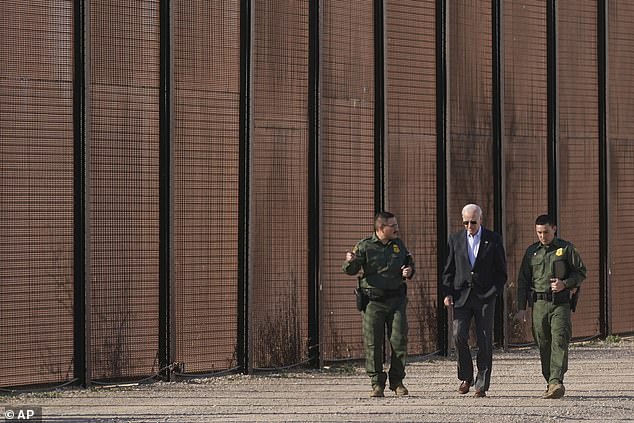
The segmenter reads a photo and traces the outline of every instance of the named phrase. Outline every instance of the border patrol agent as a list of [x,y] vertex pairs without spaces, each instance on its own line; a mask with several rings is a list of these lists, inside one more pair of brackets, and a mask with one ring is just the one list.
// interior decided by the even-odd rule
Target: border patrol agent
[[383,397],[388,375],[383,371],[384,333],[386,328],[392,351],[389,372],[389,387],[399,396],[409,394],[402,382],[405,376],[405,366],[407,350],[407,339],[408,326],[406,316],[407,297],[405,279],[410,279],[414,274],[414,266],[410,255],[403,242],[398,236],[398,224],[395,216],[388,212],[379,212],[375,217],[375,231],[373,235],[358,242],[352,252],[346,252],[346,260],[341,269],[348,275],[355,275],[363,269],[363,274],[359,278],[359,291],[366,297],[362,309],[363,334],[366,360],[366,372],[371,379],[372,389],[370,397]]
[[550,215],[541,215],[535,220],[536,230],[539,241],[529,246],[523,258],[518,277],[518,312],[516,316],[520,321],[526,321],[526,311],[527,303],[532,304],[532,328],[534,338],[539,348],[542,372],[548,386],[542,397],[546,399],[555,399],[563,397],[565,392],[564,375],[568,368],[568,349],[572,331],[571,318],[571,297],[586,277],[586,268],[578,252],[571,243],[556,237],[556,223]]

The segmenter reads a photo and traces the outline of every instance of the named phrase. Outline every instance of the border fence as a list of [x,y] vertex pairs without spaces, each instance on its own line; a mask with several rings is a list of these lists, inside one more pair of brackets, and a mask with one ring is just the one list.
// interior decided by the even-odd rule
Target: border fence
[[589,270],[573,325],[575,338],[634,332],[634,262],[630,257],[634,234],[629,212],[634,204],[634,32],[634,5],[626,1],[588,0],[406,0],[6,0],[0,3],[0,357],[0,387],[69,383],[87,384],[160,375],[197,375],[236,370],[245,372],[362,357],[361,323],[352,294],[356,281],[340,272],[346,249],[371,232],[373,212],[386,208],[398,216],[403,240],[414,255],[417,272],[409,287],[410,355],[446,352],[448,326],[437,288],[448,234],[460,227],[461,206],[472,201],[484,208],[484,225],[502,233],[508,254],[509,288],[496,316],[496,341],[509,344],[530,342],[530,328],[512,319],[515,279],[524,249],[535,240],[534,217],[547,211],[557,217],[560,236],[576,244]]

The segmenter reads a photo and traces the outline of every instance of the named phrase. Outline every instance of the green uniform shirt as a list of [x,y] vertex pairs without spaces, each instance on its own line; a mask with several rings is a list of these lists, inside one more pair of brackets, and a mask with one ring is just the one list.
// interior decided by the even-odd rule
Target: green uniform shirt
[[357,256],[353,261],[343,263],[342,270],[349,275],[355,275],[363,268],[363,275],[361,281],[361,288],[376,288],[384,290],[394,290],[399,288],[403,280],[401,267],[406,264],[414,268],[413,261],[402,240],[398,239],[391,240],[384,244],[379,239],[375,233],[370,237],[366,238],[358,242],[352,252]]
[[526,308],[526,304],[532,291],[550,293],[550,279],[554,277],[555,262],[561,261],[565,262],[566,275],[563,281],[568,289],[578,287],[586,277],[586,268],[578,252],[571,242],[556,238],[547,246],[537,242],[528,247],[522,261],[518,278],[518,308],[522,310]]

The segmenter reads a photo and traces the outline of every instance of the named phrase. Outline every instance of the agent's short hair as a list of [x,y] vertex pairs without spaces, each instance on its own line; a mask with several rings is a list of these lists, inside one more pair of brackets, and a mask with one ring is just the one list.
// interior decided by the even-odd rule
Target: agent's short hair
[[386,225],[388,220],[395,217],[393,213],[385,211],[383,211],[375,214],[375,229],[378,229]]
[[539,216],[538,216],[535,222],[535,225],[543,225],[556,226],[556,223],[555,219],[551,216],[547,214],[543,214]]

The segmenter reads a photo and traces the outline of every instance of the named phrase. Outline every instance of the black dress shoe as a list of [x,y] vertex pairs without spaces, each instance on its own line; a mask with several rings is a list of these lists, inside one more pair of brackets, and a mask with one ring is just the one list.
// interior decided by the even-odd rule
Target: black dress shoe
[[470,387],[472,383],[472,381],[462,381],[459,387],[458,392],[461,394],[465,394],[469,392]]

